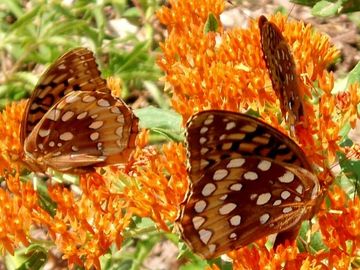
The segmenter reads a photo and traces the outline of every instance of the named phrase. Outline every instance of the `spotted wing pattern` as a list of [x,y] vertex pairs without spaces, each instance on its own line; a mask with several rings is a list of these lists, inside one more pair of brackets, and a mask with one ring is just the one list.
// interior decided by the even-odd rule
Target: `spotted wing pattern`
[[112,96],[110,90],[106,88],[105,81],[101,78],[92,53],[86,49],[78,48],[67,53],[56,61],[43,76],[28,103],[26,112],[22,122],[22,140],[24,148],[26,162],[30,168],[43,173],[49,168],[64,172],[79,173],[90,170],[95,167],[126,162],[135,146],[135,142],[138,131],[138,119],[121,99]]
[[62,56],[53,63],[41,77],[32,94],[25,110],[21,131],[21,143],[24,143],[25,139],[47,111],[58,101],[67,94],[73,91],[101,91],[110,92],[108,88],[106,88],[106,81],[100,77],[100,72],[97,67],[96,61],[92,52],[85,48],[75,48]]
[[259,25],[261,40],[261,46],[264,60],[266,64],[272,84],[274,90],[280,101],[280,105],[282,113],[290,126],[293,126],[302,121],[303,121],[304,110],[304,106],[300,89],[300,85],[296,71],[296,67],[294,59],[289,46],[278,27],[274,23],[270,22],[263,15],[259,19]]
[[286,232],[297,230],[302,221],[309,218],[314,214],[317,198],[319,194],[319,184],[303,152],[293,141],[283,134],[260,120],[243,114],[225,111],[210,110],[201,112],[193,116],[187,124],[187,137],[189,168],[189,174],[192,186],[178,219],[178,223],[183,238],[194,251],[205,258],[213,258],[227,251],[244,246],[260,238],[273,233]]

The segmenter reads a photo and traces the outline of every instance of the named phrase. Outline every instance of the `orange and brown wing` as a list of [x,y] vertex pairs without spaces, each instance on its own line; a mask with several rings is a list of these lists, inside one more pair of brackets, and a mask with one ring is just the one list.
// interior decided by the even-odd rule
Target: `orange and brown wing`
[[67,94],[73,91],[89,91],[110,92],[110,90],[106,88],[106,81],[102,79],[95,60],[93,53],[89,50],[85,48],[77,48],[68,52],[56,60],[41,77],[30,98],[24,113],[21,130],[21,143],[24,143],[25,139],[49,109]]
[[138,119],[126,105],[122,100],[114,97],[110,94],[105,92],[91,91],[76,91],[70,93],[64,97],[49,110],[44,114],[43,118],[39,121],[25,141],[25,152],[28,158],[33,162],[37,164],[44,170],[49,167],[62,172],[74,172],[83,170],[89,167],[103,166],[107,165],[127,162],[130,155],[135,146],[135,140],[138,133]]
[[293,126],[303,121],[304,111],[303,97],[300,88],[300,83],[297,75],[295,62],[289,46],[278,27],[274,23],[270,22],[262,15],[259,19],[259,25],[261,40],[261,46],[264,60],[266,64],[272,84],[272,86],[276,94],[280,101],[280,105],[282,113],[290,126]]
[[285,231],[296,231],[303,220],[310,218],[314,213],[314,209],[319,192],[319,184],[301,148],[287,136],[258,119],[242,114],[228,111],[210,110],[195,114],[188,122],[186,137],[189,163],[188,167],[191,189],[186,200],[181,206],[182,210],[177,221],[183,238],[195,252],[206,258],[212,258],[231,250],[248,244],[264,236]]

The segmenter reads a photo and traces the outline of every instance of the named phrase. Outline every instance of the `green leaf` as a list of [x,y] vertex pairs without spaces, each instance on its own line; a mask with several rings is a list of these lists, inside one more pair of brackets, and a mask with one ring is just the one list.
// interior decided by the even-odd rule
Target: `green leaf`
[[360,62],[358,62],[356,66],[350,71],[348,75],[347,88],[352,84],[356,82],[360,83]]
[[33,247],[27,250],[32,250],[26,254],[27,259],[18,267],[15,269],[20,270],[26,270],[30,269],[34,270],[41,269],[44,264],[46,263],[47,259],[47,254],[46,250],[39,246],[35,247]]
[[11,30],[14,30],[19,28],[23,26],[32,26],[34,21],[35,21],[35,17],[39,15],[39,14],[42,9],[42,5],[39,5],[29,12],[26,13],[22,16],[14,23],[11,26]]
[[214,14],[212,13],[211,12],[208,16],[206,23],[205,22],[204,33],[206,34],[210,32],[216,32],[218,30],[219,24]]
[[334,3],[331,3],[333,2],[322,0],[324,1],[319,1],[319,2],[315,4],[312,10],[312,14],[316,16],[326,17],[328,16],[332,16],[336,14],[340,13],[340,12],[342,8],[342,1],[338,1]]
[[157,133],[165,136],[166,137],[176,141],[182,141],[182,120],[181,116],[174,111],[156,108],[152,106],[148,106],[150,107],[139,109],[134,111],[135,115],[140,118],[140,127],[145,128],[152,130]]

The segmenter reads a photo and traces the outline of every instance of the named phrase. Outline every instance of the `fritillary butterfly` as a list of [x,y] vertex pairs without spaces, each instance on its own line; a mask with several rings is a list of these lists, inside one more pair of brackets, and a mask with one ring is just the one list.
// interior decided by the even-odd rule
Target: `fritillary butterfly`
[[55,61],[43,75],[40,79],[27,104],[22,121],[20,139],[25,151],[25,160],[29,167],[35,171],[44,172],[49,168],[63,172],[79,173],[90,170],[94,167],[126,162],[135,146],[135,140],[138,133],[138,119],[121,99],[112,96],[106,85],[106,81],[102,79],[92,52],[84,48],[77,48],[70,51]]
[[280,240],[295,238],[302,221],[311,218],[318,209],[323,198],[319,183],[304,153],[298,145],[287,136],[262,121],[244,114],[218,110],[210,110],[195,114],[187,124],[187,144],[189,165],[188,170],[192,188],[182,206],[182,210],[177,221],[184,240],[196,253],[206,258],[212,258],[233,249],[244,246],[270,234],[277,233]]
[[278,27],[273,23],[268,21],[265,16],[261,16],[258,23],[259,25],[261,40],[261,46],[264,60],[266,64],[272,84],[272,86],[276,94],[280,101],[280,105],[283,116],[284,115],[287,122],[291,127],[302,121],[302,118],[304,114],[304,106],[300,89],[300,84],[296,72],[296,67],[294,59],[289,46]]

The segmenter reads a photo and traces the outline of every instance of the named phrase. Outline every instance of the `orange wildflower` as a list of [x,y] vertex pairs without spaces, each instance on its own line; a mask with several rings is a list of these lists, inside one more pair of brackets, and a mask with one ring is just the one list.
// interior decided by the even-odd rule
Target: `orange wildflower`
[[0,115],[0,135],[2,139],[0,142],[0,168],[1,172],[5,169],[10,170],[13,168],[20,168],[22,158],[24,154],[23,149],[20,143],[19,132],[20,125],[22,120],[22,116],[25,109],[26,103],[25,101],[20,101],[22,102],[13,103],[5,107],[4,111]]
[[[31,236],[31,228],[39,226],[47,229],[48,237],[63,254],[63,258],[68,260],[69,268],[79,265],[89,269],[93,268],[100,269],[100,257],[109,252],[109,248],[115,243],[119,249],[123,240],[123,231],[129,224],[133,212],[121,194],[112,190],[117,178],[106,178],[96,173],[83,174],[80,178],[80,193],[76,193],[60,185],[51,185],[44,187],[49,197],[43,198],[43,194],[34,188],[31,182],[20,182],[19,173],[21,169],[23,153],[23,147],[20,143],[19,135],[22,116],[25,106],[24,102],[8,105],[0,116],[0,133],[3,139],[0,144],[2,162],[1,167],[4,171],[4,176],[7,190],[0,189],[0,197],[1,203],[0,210],[2,214],[0,221],[0,248],[2,252],[6,251],[13,254],[15,249],[21,244],[27,246],[37,240]],[[15,176],[11,175],[14,168]],[[54,205],[52,210],[50,204]]]
[[[184,147],[180,144],[172,143],[167,143],[162,146],[160,150],[150,147],[141,149],[135,153],[134,157],[137,161],[131,169],[129,175],[133,175],[137,178],[127,176],[125,179],[128,183],[124,188],[122,197],[129,203],[129,207],[139,216],[152,218],[161,229],[168,231],[169,229],[166,222],[174,222],[178,214],[179,206],[183,199],[188,188],[187,176],[185,162],[186,159]],[[123,175],[120,179],[125,177]]]

